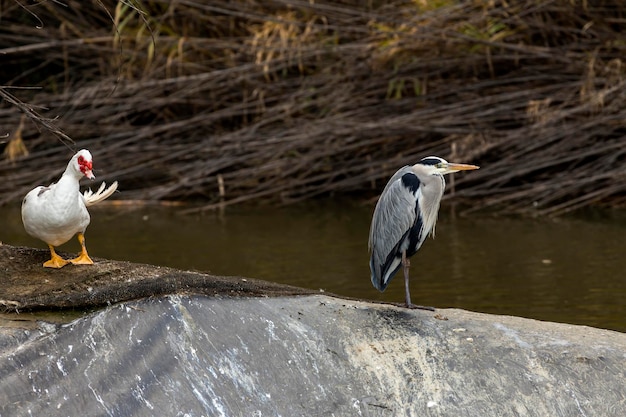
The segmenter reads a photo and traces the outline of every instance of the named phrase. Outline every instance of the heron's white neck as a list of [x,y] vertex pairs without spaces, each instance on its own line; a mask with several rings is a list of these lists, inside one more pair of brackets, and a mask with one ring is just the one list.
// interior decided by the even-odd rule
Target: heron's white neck
[[420,209],[422,214],[423,230],[426,234],[430,233],[434,238],[435,232],[435,226],[437,221],[440,202],[444,192],[445,186],[445,180],[443,176],[438,174],[433,174],[433,181],[429,181],[428,183],[422,183],[421,189],[423,197],[419,201]]

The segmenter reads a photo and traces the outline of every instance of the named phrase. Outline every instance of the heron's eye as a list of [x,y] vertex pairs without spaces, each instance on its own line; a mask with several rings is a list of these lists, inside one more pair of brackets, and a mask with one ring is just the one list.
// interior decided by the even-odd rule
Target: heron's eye
[[440,169],[443,168],[443,164],[441,163],[437,163],[436,166],[436,168]]

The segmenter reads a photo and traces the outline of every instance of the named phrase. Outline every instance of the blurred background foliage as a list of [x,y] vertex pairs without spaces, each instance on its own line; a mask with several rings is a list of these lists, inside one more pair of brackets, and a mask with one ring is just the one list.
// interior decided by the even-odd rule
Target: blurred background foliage
[[97,179],[120,182],[120,198],[128,200],[167,200],[195,202],[198,210],[251,201],[283,205],[320,196],[343,194],[371,202],[396,168],[433,153],[453,161],[479,164],[483,169],[454,178],[454,197],[471,203],[471,210],[484,209],[535,215],[556,215],[590,205],[626,206],[626,124],[625,53],[626,5],[619,1],[415,1],[266,1],[242,0],[189,1],[83,0],[35,2],[0,0],[0,151],[0,204],[16,203],[34,186],[56,180],[75,149],[89,148],[94,156]]

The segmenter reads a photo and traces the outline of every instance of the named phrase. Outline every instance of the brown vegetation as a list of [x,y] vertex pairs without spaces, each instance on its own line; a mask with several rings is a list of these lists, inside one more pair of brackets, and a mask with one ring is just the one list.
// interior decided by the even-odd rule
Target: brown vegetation
[[[5,101],[0,109],[1,134],[10,134],[0,166],[0,204],[19,201],[31,187],[56,179],[73,151],[83,146],[93,151],[98,179],[119,181],[123,199],[201,201],[204,208],[255,200],[289,203],[325,194],[364,192],[374,197],[397,167],[433,153],[454,161],[481,164],[482,170],[456,177],[456,196],[470,199],[474,208],[491,207],[517,213],[557,214],[594,203],[626,205],[626,101],[623,30],[626,22],[626,7],[619,1],[581,2],[567,0],[506,2],[444,1],[226,1],[70,1],[66,7],[54,1],[27,6],[14,0],[0,0],[0,83]],[[35,90],[11,87],[42,86]],[[19,130],[22,113],[28,118]]]

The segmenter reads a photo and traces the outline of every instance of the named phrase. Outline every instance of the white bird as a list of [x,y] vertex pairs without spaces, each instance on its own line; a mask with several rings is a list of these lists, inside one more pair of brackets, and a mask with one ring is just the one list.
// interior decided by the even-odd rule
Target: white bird
[[479,166],[464,164],[450,163],[440,157],[430,156],[423,159],[415,165],[403,167],[394,174],[385,187],[377,203],[372,220],[369,239],[371,279],[373,286],[381,291],[385,289],[398,270],[403,267],[405,282],[405,303],[408,308],[417,308],[411,302],[409,287],[409,258],[417,252],[429,234],[434,234],[440,202],[443,196],[445,185],[444,175],[463,170],[476,170]]
[[[90,179],[95,179],[92,169],[93,165],[91,153],[84,149],[76,153],[69,162],[65,171],[57,183],[53,183],[49,186],[39,186],[29,192],[24,198],[21,211],[24,227],[28,234],[47,243],[51,253],[51,259],[44,263],[43,267],[60,268],[70,262],[74,264],[93,264],[86,250],[84,235],[86,229],[90,222],[90,216],[86,208],[106,199],[117,190],[117,181],[105,189],[104,182],[95,194],[90,190],[80,194],[79,181],[84,176]],[[81,253],[75,258],[69,261],[63,259],[56,253],[54,248],[68,241],[76,234],[81,247]]]

